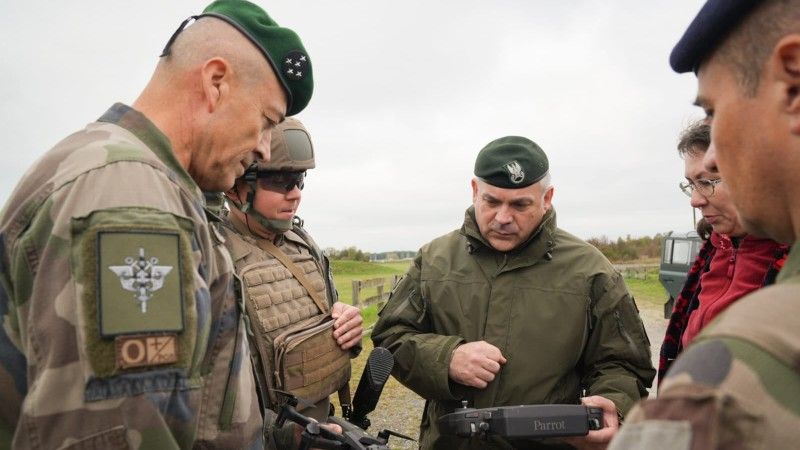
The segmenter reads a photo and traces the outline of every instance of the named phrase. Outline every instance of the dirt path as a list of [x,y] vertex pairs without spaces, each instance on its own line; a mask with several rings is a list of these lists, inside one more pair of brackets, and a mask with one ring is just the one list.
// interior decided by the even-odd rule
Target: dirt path
[[[369,431],[374,434],[383,429],[390,429],[417,438],[420,419],[424,405],[423,399],[397,382],[394,378],[390,378],[382,394],[376,411],[369,415],[372,423]],[[659,308],[650,308],[642,307],[640,313],[650,340],[654,366],[657,366],[659,349],[666,327],[667,322],[663,317],[663,311]],[[392,449],[413,449],[418,447],[415,442],[404,441],[393,437],[390,441]],[[354,364],[352,385],[354,390],[363,369],[363,366]],[[365,354],[372,349],[365,339]],[[358,358],[358,362],[367,358]]]

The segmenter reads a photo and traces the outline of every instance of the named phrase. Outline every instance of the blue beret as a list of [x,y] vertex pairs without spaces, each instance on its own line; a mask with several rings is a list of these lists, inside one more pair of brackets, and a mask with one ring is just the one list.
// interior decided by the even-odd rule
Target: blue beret
[[670,57],[670,64],[673,70],[679,73],[683,73],[696,70],[703,61],[710,56],[717,47],[734,28],[761,2],[757,0],[708,0],[701,9],[672,51]]

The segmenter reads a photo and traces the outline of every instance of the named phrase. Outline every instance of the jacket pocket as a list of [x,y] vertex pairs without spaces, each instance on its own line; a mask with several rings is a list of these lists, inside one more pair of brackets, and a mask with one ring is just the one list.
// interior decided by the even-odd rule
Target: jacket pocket
[[86,437],[65,447],[61,447],[62,449],[69,450],[127,450],[132,448],[129,444],[127,440],[125,427],[121,425]]
[[632,334],[632,330],[628,329],[630,324],[626,324],[626,321],[619,309],[615,309],[613,313],[618,332],[625,342],[631,355],[637,360],[646,364],[650,364],[649,340],[642,326],[638,327],[640,338],[635,340]]
[[313,403],[320,401],[338,390],[347,383],[350,377],[350,367],[349,352],[342,350],[332,335],[334,322],[330,315],[326,314],[309,319],[292,326],[275,338],[275,377],[277,387]]

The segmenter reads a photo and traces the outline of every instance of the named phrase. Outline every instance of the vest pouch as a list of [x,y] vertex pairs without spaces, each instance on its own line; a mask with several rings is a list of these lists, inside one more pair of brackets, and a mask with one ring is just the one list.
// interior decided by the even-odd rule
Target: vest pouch
[[333,319],[328,313],[307,319],[290,326],[274,339],[275,357],[275,375],[277,387],[307,401],[315,403],[336,392],[349,381],[351,370],[349,352],[342,350],[333,337]]

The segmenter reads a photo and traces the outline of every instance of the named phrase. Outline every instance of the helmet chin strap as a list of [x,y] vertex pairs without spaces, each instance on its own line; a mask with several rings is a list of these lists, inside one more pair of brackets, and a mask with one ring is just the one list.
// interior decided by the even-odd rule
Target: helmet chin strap
[[235,207],[248,216],[267,229],[278,234],[282,234],[292,229],[293,225],[291,219],[287,220],[269,219],[257,211],[254,206],[257,189],[257,171],[253,170],[248,170],[244,176],[245,180],[250,188],[245,201],[242,205],[236,202],[231,202]]

